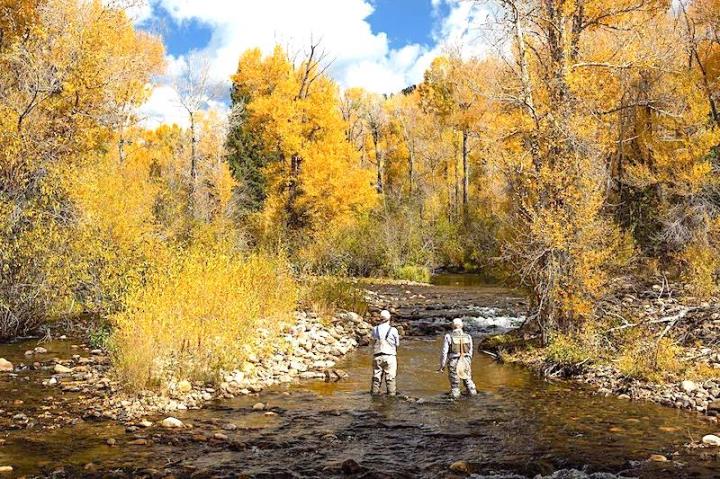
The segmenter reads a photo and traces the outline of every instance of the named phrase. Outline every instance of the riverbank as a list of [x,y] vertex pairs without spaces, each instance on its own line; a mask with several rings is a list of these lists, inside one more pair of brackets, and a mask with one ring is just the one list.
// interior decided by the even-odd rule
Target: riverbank
[[640,288],[625,284],[617,294],[605,299],[599,304],[597,325],[593,331],[578,337],[562,337],[549,347],[541,349],[535,336],[521,332],[487,339],[480,347],[498,355],[502,361],[526,365],[549,379],[568,379],[592,385],[598,394],[615,396],[629,400],[648,400],[665,406],[695,411],[707,416],[712,421],[717,421],[720,411],[720,301],[708,301],[695,298],[677,284],[656,285]]
[[75,342],[63,335],[54,341],[38,340],[36,346],[0,362],[11,385],[21,384],[26,397],[0,402],[0,428],[16,429],[33,428],[54,428],[84,420],[113,420],[132,426],[145,416],[175,413],[179,411],[202,408],[204,404],[214,401],[230,399],[239,395],[253,395],[272,385],[307,379],[318,379],[336,381],[343,379],[347,373],[334,368],[336,361],[360,344],[367,344],[371,328],[370,324],[357,314],[350,312],[339,313],[329,319],[322,319],[313,313],[297,312],[293,323],[286,327],[279,338],[273,340],[276,344],[271,354],[261,358],[251,355],[240,369],[225,373],[223,380],[216,384],[182,381],[172,382],[166,391],[144,391],[132,392],[125,390],[114,375],[108,350],[94,349],[81,342]]

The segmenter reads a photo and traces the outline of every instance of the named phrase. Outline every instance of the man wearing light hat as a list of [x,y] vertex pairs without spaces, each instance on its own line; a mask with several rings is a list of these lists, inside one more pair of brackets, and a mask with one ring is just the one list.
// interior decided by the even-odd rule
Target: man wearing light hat
[[373,328],[372,335],[374,340],[373,353],[373,373],[371,391],[372,395],[380,395],[384,377],[387,393],[392,396],[396,395],[397,353],[397,349],[399,345],[399,335],[398,330],[390,325],[391,313],[384,309],[380,314],[382,322]]
[[445,335],[439,372],[441,372],[448,366],[448,373],[451,390],[450,394],[451,398],[456,399],[460,396],[460,381],[462,380],[469,395],[473,395],[477,394],[476,387],[472,379],[471,364],[473,349],[472,337],[463,331],[463,324],[462,319],[458,318],[452,320],[453,330],[451,333]]

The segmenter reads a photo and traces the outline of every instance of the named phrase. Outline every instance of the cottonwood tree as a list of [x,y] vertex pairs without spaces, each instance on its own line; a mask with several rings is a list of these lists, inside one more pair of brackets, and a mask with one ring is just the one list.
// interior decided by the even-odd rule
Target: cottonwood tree
[[507,85],[499,94],[513,110],[521,129],[508,136],[508,149],[518,155],[517,160],[508,161],[511,193],[510,235],[505,247],[506,258],[518,269],[518,279],[532,291],[532,317],[537,323],[544,341],[555,331],[569,331],[592,316],[595,299],[605,292],[621,240],[618,228],[603,215],[606,170],[602,158],[602,145],[598,143],[600,129],[580,92],[588,86],[577,83],[579,70],[613,65],[612,51],[603,59],[584,60],[592,37],[601,32],[638,28],[647,17],[666,7],[666,3],[640,0],[606,1],[542,0],[504,0],[499,2],[499,21],[510,47],[505,57],[508,78]]
[[195,190],[198,174],[198,147],[199,139],[198,117],[203,110],[208,108],[213,100],[218,99],[221,89],[220,84],[211,78],[211,63],[209,58],[203,54],[195,52],[187,56],[183,62],[180,71],[174,79],[173,85],[178,97],[179,104],[188,115],[190,138],[190,182],[191,192]]
[[92,166],[100,154],[110,149],[113,136],[107,122],[117,105],[140,100],[151,72],[126,67],[136,61],[151,65],[163,55],[159,40],[135,31],[122,9],[96,2],[81,2],[74,0],[46,0],[35,2],[11,2],[10,8],[1,9],[2,37],[0,41],[0,238],[0,262],[4,266],[0,279],[0,337],[24,332],[49,315],[66,311],[75,300],[83,298],[87,262],[81,257],[82,247],[76,243],[76,227],[80,220],[68,193],[77,172]]

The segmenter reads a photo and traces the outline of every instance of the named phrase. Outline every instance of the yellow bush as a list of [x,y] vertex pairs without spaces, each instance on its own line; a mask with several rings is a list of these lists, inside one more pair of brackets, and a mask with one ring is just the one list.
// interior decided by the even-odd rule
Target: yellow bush
[[661,381],[665,375],[677,372],[682,368],[677,356],[680,348],[669,338],[663,338],[657,345],[652,341],[648,341],[647,337],[639,334],[632,340],[626,342],[623,346],[617,362],[618,369],[625,375],[630,377],[652,381]]
[[690,244],[681,254],[680,257],[681,262],[684,266],[683,280],[692,288],[694,294],[703,297],[710,296],[718,291],[718,287],[716,282],[718,270],[720,270],[720,264],[716,249],[707,244],[697,243]]
[[343,279],[335,277],[322,277],[309,279],[303,289],[303,303],[321,316],[329,316],[339,310],[345,310],[354,312],[362,315],[367,312],[368,306],[363,294],[362,290],[355,285]]
[[566,366],[575,365],[589,361],[593,358],[592,351],[587,342],[582,338],[577,335],[565,334],[559,334],[554,336],[546,349],[546,359],[553,363]]
[[404,265],[398,268],[393,272],[393,276],[395,279],[418,282],[425,283],[429,283],[431,276],[431,271],[425,266]]
[[261,254],[245,256],[233,251],[228,240],[197,240],[186,250],[178,251],[164,272],[151,276],[143,287],[131,292],[126,302],[127,309],[111,317],[116,328],[111,341],[117,371],[130,388],[164,387],[169,381],[182,379],[211,381],[218,380],[221,371],[239,367],[250,354],[263,353],[289,318],[297,303],[297,288],[283,261]]

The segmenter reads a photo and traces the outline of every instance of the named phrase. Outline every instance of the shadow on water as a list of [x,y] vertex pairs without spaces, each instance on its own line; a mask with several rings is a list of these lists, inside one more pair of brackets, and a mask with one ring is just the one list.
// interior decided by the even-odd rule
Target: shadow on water
[[[15,464],[19,473],[30,474],[63,466],[79,475],[94,475],[81,467],[91,461],[103,471],[166,467],[178,477],[238,477],[241,473],[251,477],[418,477],[423,478],[454,477],[447,467],[454,461],[465,460],[475,472],[510,471],[528,476],[564,468],[585,468],[590,471],[626,472],[631,476],[649,478],[716,477],[717,457],[686,450],[684,444],[712,431],[709,424],[696,415],[651,404],[595,396],[582,386],[566,383],[546,383],[522,368],[497,364],[486,356],[478,355],[473,359],[473,375],[480,394],[453,402],[447,399],[448,376],[435,372],[439,364],[440,337],[403,340],[399,357],[399,390],[411,400],[369,397],[370,355],[366,348],[350,354],[336,366],[348,372],[350,378],[338,383],[311,382],[273,387],[257,397],[242,397],[213,404],[208,409],[187,412],[177,417],[194,426],[193,431],[169,432],[152,428],[145,434],[155,440],[151,446],[126,446],[134,438],[112,423],[82,423],[52,431],[0,431],[8,441],[0,450],[0,464]],[[33,398],[33,393],[18,378],[11,383],[0,377],[0,409],[7,407],[8,396]],[[202,432],[211,437],[217,431],[229,436],[227,441],[196,442],[177,439]],[[676,459],[662,464],[645,461],[653,453]],[[105,445],[107,437],[117,437],[122,447],[111,448]],[[271,413],[252,409],[258,400],[264,402]],[[358,464],[341,466],[350,458]],[[93,477],[105,477],[105,472],[97,472]],[[0,344],[0,356],[8,352]],[[488,292],[478,287],[479,297]]]

